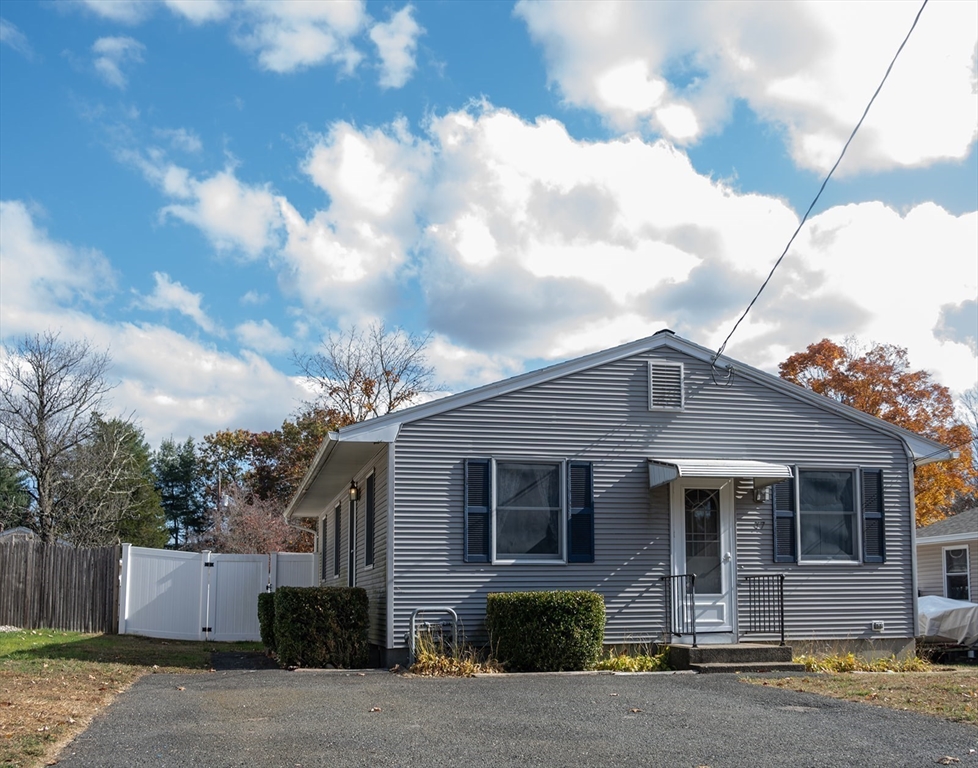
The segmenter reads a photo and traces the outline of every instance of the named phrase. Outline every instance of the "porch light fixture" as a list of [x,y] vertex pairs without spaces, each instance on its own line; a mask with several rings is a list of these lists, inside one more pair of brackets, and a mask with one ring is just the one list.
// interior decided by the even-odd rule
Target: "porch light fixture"
[[357,501],[359,497],[359,492],[355,480],[351,480],[350,487],[350,497],[351,501]]
[[761,488],[755,488],[754,493],[754,499],[755,503],[768,503],[771,499],[771,486],[765,486]]

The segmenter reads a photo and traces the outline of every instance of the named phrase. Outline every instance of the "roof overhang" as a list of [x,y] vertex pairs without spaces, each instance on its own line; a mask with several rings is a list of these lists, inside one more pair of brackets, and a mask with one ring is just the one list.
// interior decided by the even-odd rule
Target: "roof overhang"
[[917,535],[915,543],[919,546],[923,545],[938,544],[973,543],[978,543],[978,532],[970,533],[964,533],[948,534],[940,536],[932,536],[930,537]]
[[331,432],[327,435],[296,493],[285,512],[286,519],[319,517],[331,502],[348,488],[351,481],[376,454],[381,447],[394,441],[399,431],[400,424],[387,424],[374,429],[360,431],[353,435]]
[[791,468],[786,465],[752,460],[736,459],[649,459],[650,488],[670,483],[680,478],[725,478],[752,479],[755,488],[762,488],[792,477]]

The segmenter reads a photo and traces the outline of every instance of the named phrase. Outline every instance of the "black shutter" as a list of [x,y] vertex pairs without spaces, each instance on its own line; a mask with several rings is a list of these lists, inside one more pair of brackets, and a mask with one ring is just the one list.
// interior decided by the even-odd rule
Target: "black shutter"
[[491,524],[490,461],[485,459],[465,461],[465,489],[464,532],[464,561],[471,563],[490,561],[491,541]]
[[328,574],[328,555],[327,542],[328,520],[328,515],[325,515],[321,521],[321,531],[320,544],[321,550],[320,554],[321,558],[320,569],[320,581],[326,581]]
[[869,563],[880,563],[885,562],[884,510],[883,501],[882,469],[863,469],[861,475],[863,530],[863,561]]
[[337,503],[334,513],[334,561],[333,576],[338,578],[340,571],[340,558],[341,552],[340,548],[341,520],[341,506]]
[[795,508],[795,492],[793,479],[786,479],[774,485],[772,490],[774,562],[797,562],[795,527],[796,523]]
[[571,462],[568,469],[569,479],[568,488],[570,517],[568,527],[568,563],[594,562],[594,512],[593,489],[593,469],[591,463]]
[[365,544],[365,566],[370,566],[374,565],[375,512],[375,502],[374,483],[375,477],[372,473],[366,480],[366,504],[365,535],[366,539]]

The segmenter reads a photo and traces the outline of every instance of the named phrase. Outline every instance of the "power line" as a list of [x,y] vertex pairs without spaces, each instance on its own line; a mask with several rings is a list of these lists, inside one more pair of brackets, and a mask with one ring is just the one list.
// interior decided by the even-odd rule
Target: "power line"
[[873,94],[859,120],[845,144],[839,156],[823,181],[818,191],[799,224],[761,286],[714,355],[711,362],[714,366],[717,360],[723,353],[727,344],[741,323],[746,317],[772,278],[815,206],[830,179],[842,160],[848,148],[864,121],[871,107],[887,79],[896,61],[917,25],[923,11],[930,0],[924,0],[908,32],[893,57],[882,79]]

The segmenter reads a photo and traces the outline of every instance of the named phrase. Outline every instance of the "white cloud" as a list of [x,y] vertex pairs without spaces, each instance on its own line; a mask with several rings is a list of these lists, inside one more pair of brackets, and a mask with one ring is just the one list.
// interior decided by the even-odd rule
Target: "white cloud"
[[250,0],[244,6],[235,40],[242,47],[257,54],[259,64],[262,69],[280,73],[290,72],[327,62],[338,64],[344,72],[351,73],[363,57],[353,43],[353,38],[362,31],[368,20],[363,2],[359,0],[279,0],[273,3]]
[[207,22],[223,20],[231,14],[233,7],[231,3],[225,0],[165,0],[166,6],[173,12],[187,19],[195,24],[201,24]]
[[242,345],[260,353],[280,354],[288,351],[294,347],[292,340],[285,336],[271,323],[265,318],[261,322],[247,321],[235,327],[235,334]]
[[[383,313],[392,278],[416,280],[429,327],[452,347],[472,354],[473,358],[444,356],[456,372],[472,362],[472,384],[479,380],[478,370],[503,370],[484,361],[566,358],[669,327],[706,346],[717,347],[758,288],[799,219],[781,199],[741,193],[695,171],[686,155],[666,142],[647,143],[637,138],[591,142],[575,141],[559,122],[544,118],[531,123],[486,104],[431,119],[423,136],[411,137],[404,126],[383,131],[336,124],[309,155],[304,169],[329,194],[330,206],[307,221],[287,205],[287,244],[281,255],[289,283],[311,310]],[[811,221],[729,349],[736,358],[767,368],[824,336],[841,339],[850,334],[909,347],[912,362],[936,370],[941,380],[959,389],[974,379],[975,359],[967,338],[955,329],[971,309],[962,304],[978,290],[969,277],[948,287],[947,275],[973,274],[977,214],[957,218],[930,204],[901,214],[878,204],[830,209]],[[934,254],[938,268],[924,280],[909,274],[924,253]]]
[[115,275],[107,259],[99,251],[78,248],[51,239],[47,232],[35,224],[33,214],[22,201],[0,201],[0,325],[4,335],[33,332],[37,321],[44,318],[52,307],[81,308],[99,304],[115,287]]
[[111,374],[120,380],[111,397],[113,413],[134,413],[152,446],[165,437],[197,436],[234,426],[255,430],[275,428],[307,395],[297,381],[275,369],[260,355],[247,351],[237,355],[228,354],[159,325],[109,322],[99,319],[103,313],[91,305],[93,300],[104,300],[114,287],[114,277],[106,257],[96,251],[53,240],[45,231],[37,226],[30,210],[21,201],[4,201],[0,203],[0,321],[4,341],[48,329],[59,330],[65,339],[86,338],[98,347],[109,350],[113,361]]
[[137,305],[145,309],[163,311],[173,310],[190,318],[205,332],[213,334],[223,335],[223,331],[206,313],[201,306],[203,294],[199,293],[193,293],[180,283],[172,281],[168,274],[158,272],[153,273],[155,284],[152,294],[137,298]]
[[260,306],[268,301],[268,294],[260,293],[254,290],[250,290],[241,296],[240,301],[241,304],[247,306]]
[[[912,21],[918,6],[902,2],[846,3],[807,2],[794,4],[706,2],[680,4],[609,2],[576,3],[574,14],[559,4],[521,0],[515,9],[545,53],[549,75],[568,103],[596,110],[619,129],[635,129],[654,111],[653,127],[678,141],[688,141],[718,130],[729,117],[734,99],[744,99],[763,120],[785,127],[794,161],[800,166],[825,171],[833,163]],[[974,61],[978,32],[978,4],[957,2],[930,2],[839,172],[920,165],[967,156],[978,129]]]
[[280,199],[273,195],[267,186],[251,185],[241,182],[230,168],[200,180],[191,178],[187,172],[174,166],[168,166],[162,180],[164,190],[188,201],[165,206],[162,210],[163,217],[172,216],[199,228],[216,247],[223,250],[236,249],[251,257],[255,257],[278,243],[277,229],[281,224]]
[[96,71],[107,84],[122,89],[127,86],[127,79],[123,69],[134,63],[139,63],[143,61],[142,55],[145,48],[142,43],[128,36],[98,38],[91,48],[95,56],[93,64]]
[[29,59],[33,58],[33,50],[27,38],[16,25],[0,17],[0,44],[6,45],[19,53]]
[[201,139],[194,131],[183,128],[175,129],[158,129],[154,130],[154,134],[158,137],[168,142],[173,149],[185,152],[191,154],[196,154],[202,151],[203,147]]
[[[162,4],[173,14],[196,25],[215,22],[229,25],[231,38],[238,47],[255,56],[258,66],[263,70],[284,74],[328,64],[336,66],[343,75],[352,75],[365,57],[362,47],[364,33],[368,32],[378,56],[379,84],[382,88],[400,88],[409,80],[416,68],[417,39],[425,31],[414,18],[415,8],[409,4],[390,16],[387,22],[374,22],[368,14],[364,0],[242,0],[236,3],[225,0],[162,0]],[[136,25],[148,20],[160,3],[147,0],[83,0],[80,6],[108,20],[130,25]],[[125,81],[119,61],[110,58],[97,61],[97,70],[112,84],[123,88]]]
[[423,203],[427,174],[432,160],[430,144],[411,136],[403,120],[381,129],[358,131],[346,123],[336,123],[325,136],[319,137],[302,166],[313,182],[329,195],[330,205],[307,221],[291,204],[282,204],[287,241],[279,256],[285,267],[282,279],[288,289],[300,295],[308,306],[346,312],[377,312],[395,299],[394,287],[409,259],[408,250],[420,235],[415,213]]
[[95,14],[109,20],[120,23],[134,25],[140,23],[149,17],[153,10],[153,4],[144,0],[82,0],[82,5]]
[[625,63],[614,67],[600,75],[595,84],[598,95],[606,107],[612,110],[621,110],[627,113],[640,114],[649,112],[660,104],[668,86],[662,79],[650,77],[647,63],[639,60]]
[[[411,304],[444,346],[441,362],[459,384],[518,368],[522,360],[563,359],[667,328],[716,349],[759,286],[799,220],[782,199],[741,193],[695,170],[686,154],[667,141],[647,142],[636,136],[602,141],[577,141],[554,119],[525,120],[485,103],[430,119],[417,135],[402,120],[381,128],[360,128],[338,121],[315,141],[300,166],[329,202],[309,216],[269,187],[257,187],[240,180],[232,169],[200,179],[179,172],[160,155],[140,155],[147,177],[177,199],[164,210],[200,228],[216,244],[267,256],[283,290],[301,301],[305,314],[343,324],[390,316],[391,308]],[[975,378],[974,341],[960,328],[972,311],[978,213],[956,217],[929,203],[899,214],[879,203],[828,209],[810,222],[728,350],[733,356],[766,369],[822,337],[842,339],[848,335],[907,346],[913,364],[934,370],[940,380],[957,389],[966,389]],[[271,351],[284,345],[276,329],[254,322],[235,331],[245,346]],[[300,339],[309,329],[304,323],[292,336]],[[927,258],[927,275],[918,265]]]
[[375,24],[370,30],[370,38],[377,47],[381,62],[381,73],[379,83],[382,88],[399,88],[405,85],[417,67],[415,58],[418,38],[424,31],[413,18],[414,6],[408,5],[392,15],[389,22]]

